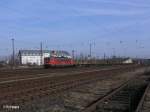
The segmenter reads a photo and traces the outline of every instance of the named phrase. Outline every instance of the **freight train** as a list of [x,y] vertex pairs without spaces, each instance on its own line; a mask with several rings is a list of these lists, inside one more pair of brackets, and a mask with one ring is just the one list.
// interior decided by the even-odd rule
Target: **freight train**
[[53,51],[51,52],[49,57],[44,58],[44,66],[45,68],[54,67],[59,67],[74,66],[75,64],[75,63],[70,54],[66,51]]

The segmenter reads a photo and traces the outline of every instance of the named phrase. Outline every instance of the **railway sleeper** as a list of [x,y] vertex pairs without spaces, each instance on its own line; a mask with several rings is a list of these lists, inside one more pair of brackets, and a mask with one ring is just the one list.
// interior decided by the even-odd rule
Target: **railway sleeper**
[[134,112],[138,104],[138,102],[139,102],[146,87],[146,84],[143,80],[143,82],[139,80],[141,82],[137,83],[133,82],[128,84],[128,85],[121,89],[120,91],[113,95],[108,99],[103,102],[104,103],[98,104],[98,105],[96,109],[96,112]]

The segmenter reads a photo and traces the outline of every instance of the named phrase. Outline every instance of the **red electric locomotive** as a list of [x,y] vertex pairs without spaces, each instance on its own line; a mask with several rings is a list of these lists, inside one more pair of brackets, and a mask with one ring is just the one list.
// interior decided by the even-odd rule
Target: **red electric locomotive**
[[74,66],[75,64],[74,60],[72,58],[69,54],[68,52],[64,51],[53,51],[50,53],[50,57],[48,57],[44,58],[44,64],[45,68],[52,67],[59,67],[70,66]]

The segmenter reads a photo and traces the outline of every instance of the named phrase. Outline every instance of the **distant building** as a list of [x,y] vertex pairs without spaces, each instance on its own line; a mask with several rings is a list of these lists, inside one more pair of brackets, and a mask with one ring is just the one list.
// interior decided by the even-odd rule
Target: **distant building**
[[59,57],[63,56],[68,56],[68,53],[65,51],[59,51],[47,50],[43,50],[42,53],[42,61],[41,58],[41,50],[20,50],[18,54],[20,64],[23,65],[28,65],[26,64],[35,65],[40,65],[44,63],[44,58],[47,57],[51,57],[49,56],[56,54],[54,55]]
[[130,58],[129,58],[125,60],[124,59],[123,64],[132,64],[133,62],[134,61]]
[[39,50],[20,50],[18,54],[20,64],[23,65],[29,64],[34,65],[39,65],[43,64],[44,58],[45,57],[49,57],[50,55],[50,51],[48,50],[43,50],[42,53],[43,51],[42,58],[42,63],[41,60],[41,51]]

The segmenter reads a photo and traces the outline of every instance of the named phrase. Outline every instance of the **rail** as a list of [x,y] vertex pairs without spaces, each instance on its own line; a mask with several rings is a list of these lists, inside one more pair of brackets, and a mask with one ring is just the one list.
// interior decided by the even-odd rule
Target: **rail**
[[147,94],[150,89],[150,84],[149,84],[146,89],[142,97],[138,106],[136,110],[136,112],[142,112],[143,105]]
[[129,80],[114,90],[106,95],[102,98],[101,98],[96,101],[91,105],[90,105],[84,110],[81,112],[91,112],[95,111],[98,104],[102,103],[110,98],[115,94],[125,87],[126,85],[127,87],[127,84],[133,79],[131,79]]

